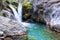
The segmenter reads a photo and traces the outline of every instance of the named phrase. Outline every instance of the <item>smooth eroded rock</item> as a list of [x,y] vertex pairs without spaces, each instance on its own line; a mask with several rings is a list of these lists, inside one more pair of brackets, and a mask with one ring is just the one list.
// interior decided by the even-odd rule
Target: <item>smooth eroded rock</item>
[[[0,31],[2,31],[5,35],[3,36],[7,35],[5,36],[9,35],[13,36],[14,35],[24,35],[22,36],[26,35],[26,28],[21,24],[23,23],[18,23],[17,21],[9,19],[9,18],[4,17],[0,16]],[[24,37],[23,36],[23,38],[24,38]]]
[[49,0],[45,2],[44,5],[44,11],[46,24],[50,27],[49,28],[57,32],[60,32],[60,0]]

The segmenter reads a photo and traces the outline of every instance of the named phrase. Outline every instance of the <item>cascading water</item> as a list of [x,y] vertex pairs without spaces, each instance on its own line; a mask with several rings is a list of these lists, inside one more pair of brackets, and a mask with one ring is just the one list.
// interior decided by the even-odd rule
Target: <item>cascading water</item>
[[21,23],[22,21],[22,4],[19,4],[18,9],[18,15]]
[[18,7],[18,13],[13,6],[13,5],[10,4],[9,6],[12,10],[14,14],[15,18],[17,21],[25,26],[26,24],[29,25],[29,23],[22,22],[22,4],[19,4]]
[[13,6],[13,5],[10,4],[9,6],[12,10],[16,19],[18,22],[22,22],[22,5],[20,3],[18,6],[18,13]]

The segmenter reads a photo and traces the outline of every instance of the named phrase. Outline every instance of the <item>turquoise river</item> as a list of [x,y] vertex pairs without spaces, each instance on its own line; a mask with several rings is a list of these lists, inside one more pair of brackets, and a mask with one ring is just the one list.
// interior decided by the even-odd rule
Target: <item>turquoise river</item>
[[60,34],[54,32],[47,29],[45,25],[38,23],[26,23],[25,25],[28,31],[28,35],[27,33],[28,36],[28,40],[60,40]]

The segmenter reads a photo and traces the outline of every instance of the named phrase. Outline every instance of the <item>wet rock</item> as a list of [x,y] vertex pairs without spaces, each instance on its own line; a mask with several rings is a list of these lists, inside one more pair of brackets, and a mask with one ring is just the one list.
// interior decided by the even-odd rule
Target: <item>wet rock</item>
[[[6,35],[12,35],[10,36],[17,35],[26,35],[26,28],[21,24],[23,23],[18,23],[17,21],[9,19],[9,18],[4,17],[0,16],[0,32],[1,30],[4,34],[4,35],[8,36]],[[23,38],[24,38],[24,37],[23,36]]]

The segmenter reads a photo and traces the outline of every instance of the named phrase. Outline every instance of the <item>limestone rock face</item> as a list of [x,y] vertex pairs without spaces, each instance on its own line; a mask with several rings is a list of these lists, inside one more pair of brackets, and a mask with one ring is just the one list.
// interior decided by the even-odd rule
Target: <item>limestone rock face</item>
[[43,3],[44,5],[43,0],[32,0],[31,4],[33,5],[33,13],[31,14],[32,16],[31,17],[34,21],[44,23],[43,12]]
[[21,24],[23,23],[17,23],[17,21],[9,19],[9,18],[4,17],[0,16],[0,31],[4,31],[2,32],[6,35],[21,35],[26,34],[26,28]]
[[51,27],[48,27],[55,31],[60,32],[60,0],[46,0],[44,3],[44,8],[45,20],[48,26],[49,25]]

